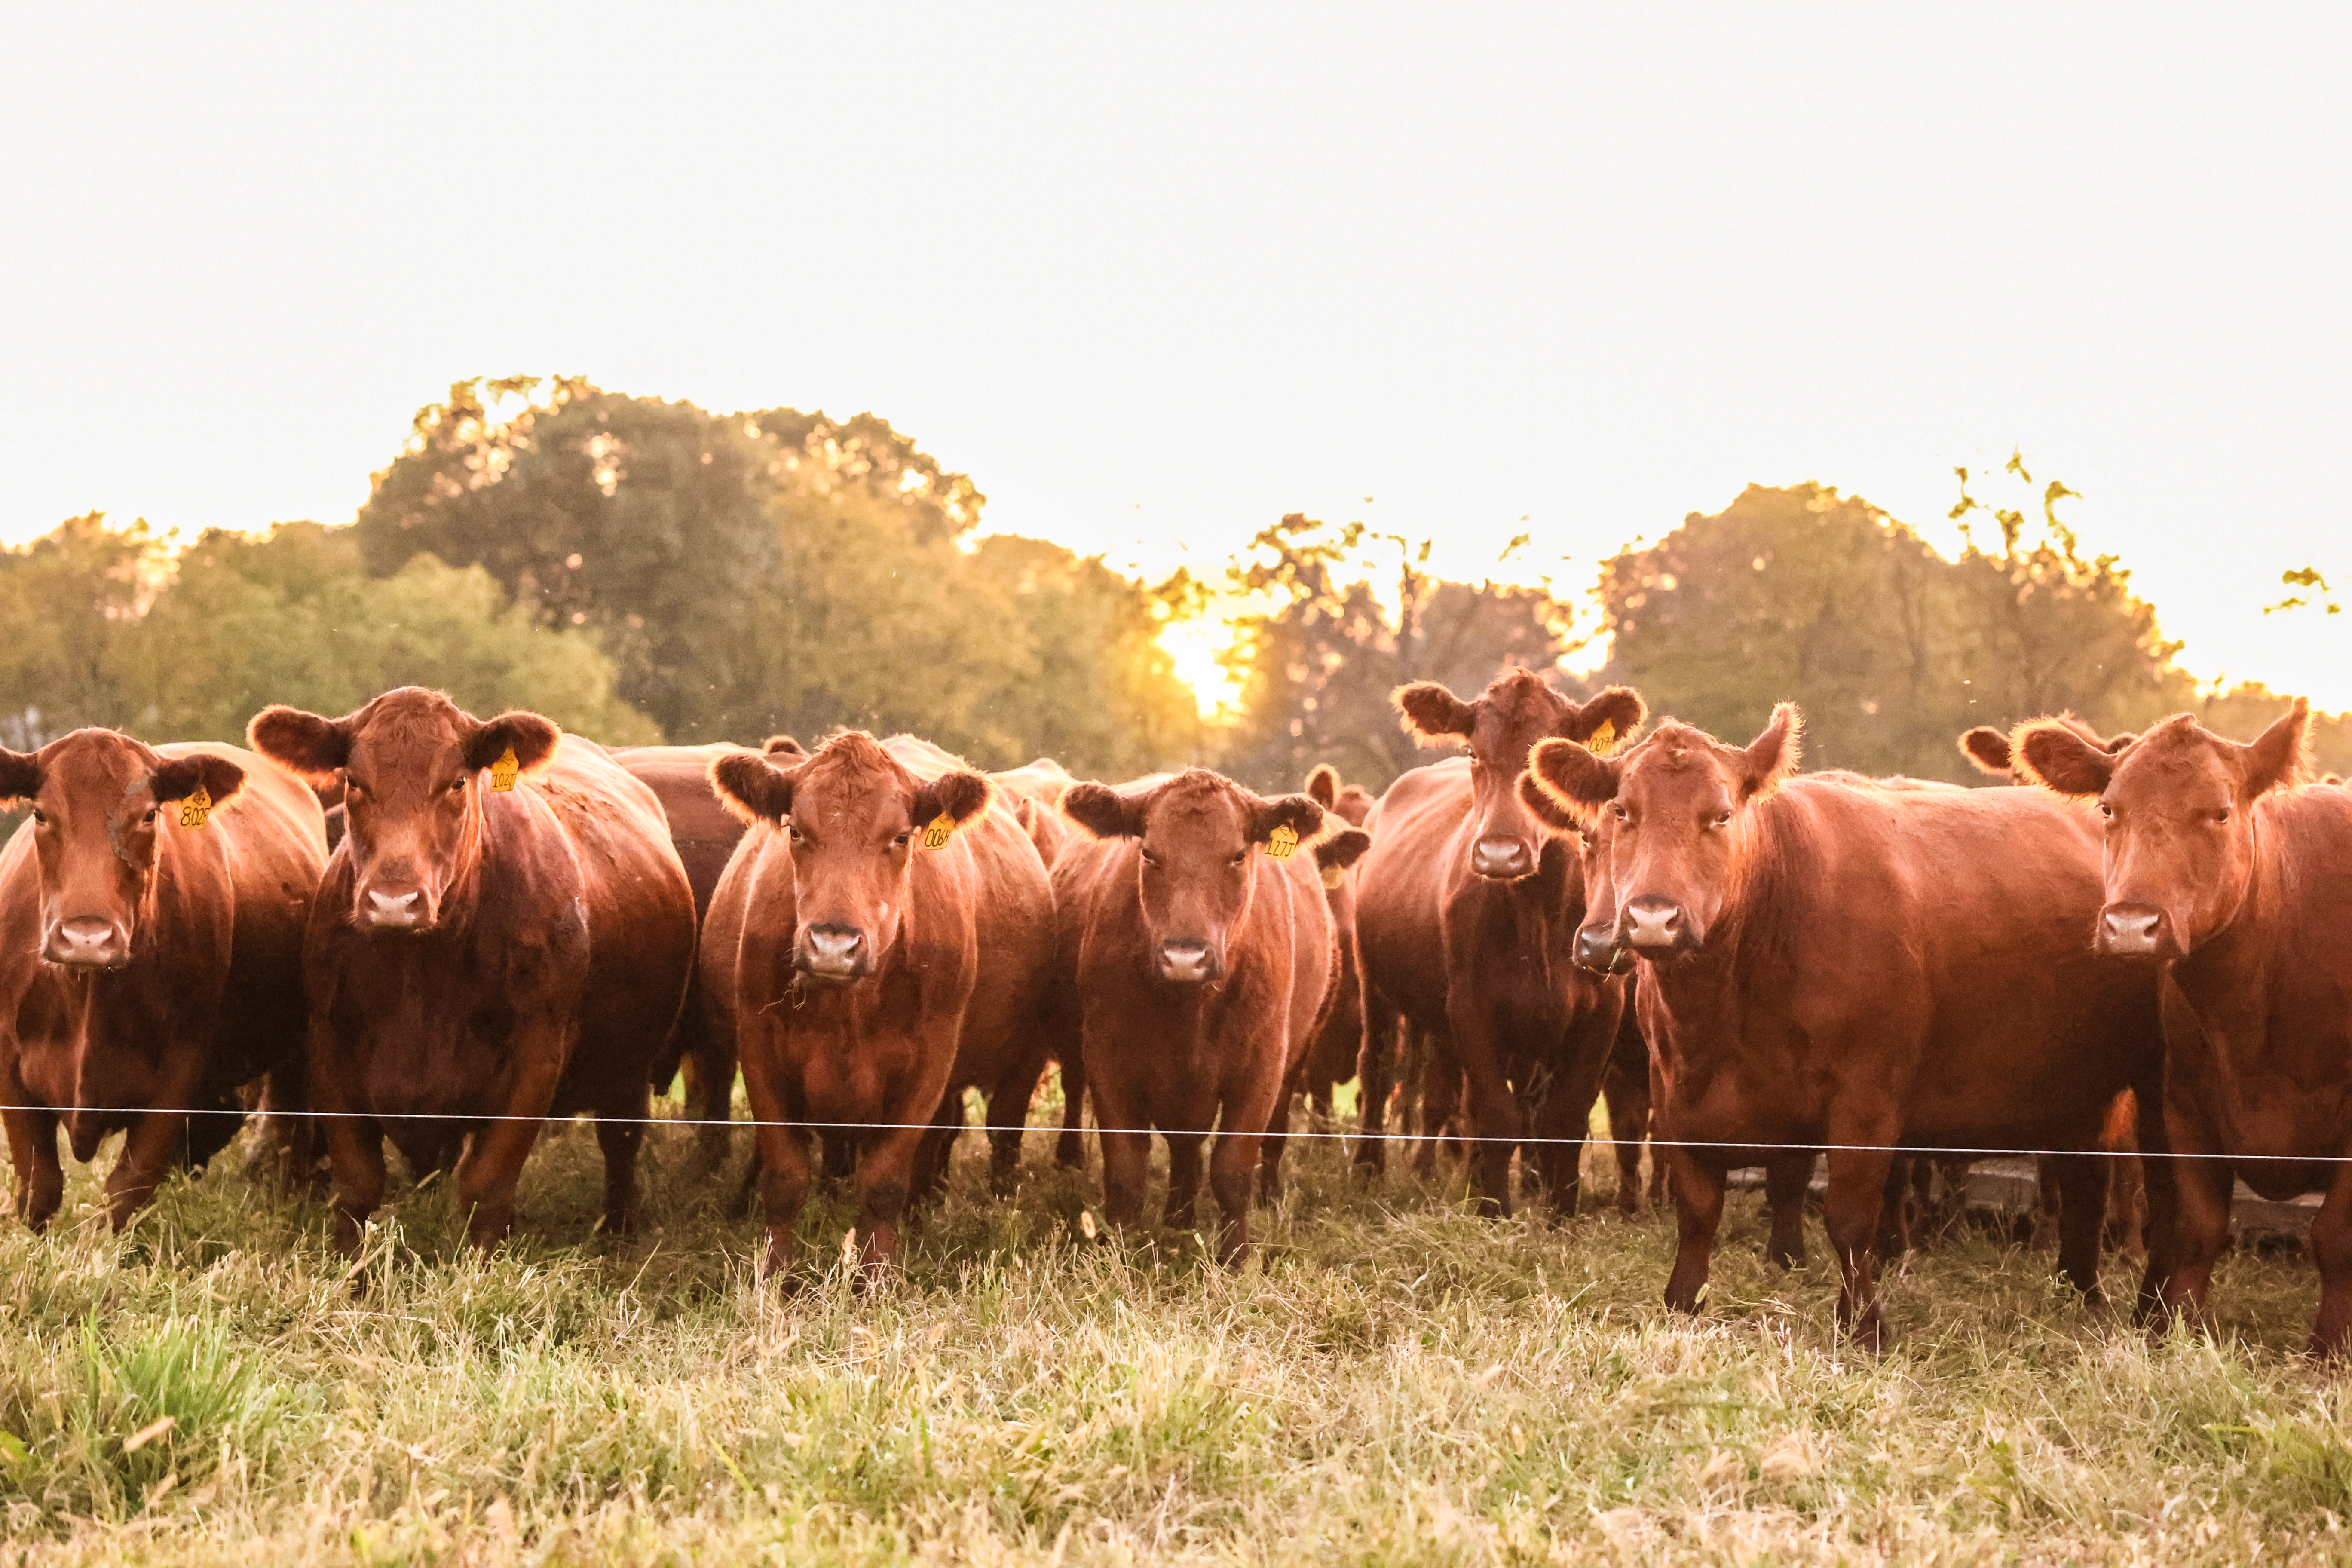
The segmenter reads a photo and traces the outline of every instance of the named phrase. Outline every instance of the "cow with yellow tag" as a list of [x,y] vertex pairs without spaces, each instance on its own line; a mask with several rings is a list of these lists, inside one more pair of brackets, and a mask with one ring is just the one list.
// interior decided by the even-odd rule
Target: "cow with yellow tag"
[[1139,1226],[1152,1127],[1167,1136],[1171,1159],[1166,1224],[1180,1230],[1192,1227],[1206,1138],[1217,1131],[1208,1174],[1221,1212],[1218,1254],[1233,1263],[1247,1249],[1249,1210],[1263,1167],[1269,1192],[1278,1179],[1277,1125],[1286,1086],[1328,1003],[1339,965],[1336,932],[1313,854],[1327,827],[1321,806],[1303,794],[1268,798],[1212,771],[1196,769],[1120,786],[1078,783],[1062,797],[1061,811],[1085,835],[1066,848],[1053,868],[1060,945],[1078,1006],[1081,1047],[1103,1146],[1105,1214],[1116,1226]]

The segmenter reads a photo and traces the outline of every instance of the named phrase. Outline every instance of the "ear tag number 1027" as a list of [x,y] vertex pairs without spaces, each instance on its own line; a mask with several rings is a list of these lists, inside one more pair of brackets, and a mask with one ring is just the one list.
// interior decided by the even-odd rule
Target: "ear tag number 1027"
[[1265,853],[1269,857],[1280,860],[1287,860],[1298,847],[1299,837],[1296,830],[1284,823],[1276,826],[1270,834]]
[[202,829],[207,826],[209,815],[213,803],[208,792],[200,783],[193,793],[180,801],[177,817],[178,825],[184,828]]
[[510,792],[514,789],[520,770],[519,760],[510,745],[490,766],[492,790],[502,793]]

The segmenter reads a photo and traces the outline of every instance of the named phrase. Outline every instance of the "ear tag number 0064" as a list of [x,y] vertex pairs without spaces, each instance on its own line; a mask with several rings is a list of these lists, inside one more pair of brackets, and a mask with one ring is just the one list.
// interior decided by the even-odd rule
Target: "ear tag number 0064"
[[929,851],[941,849],[949,843],[956,829],[957,824],[953,817],[943,812],[922,828],[920,839],[922,847]]
[[1276,826],[1271,832],[1265,849],[1266,855],[1278,860],[1287,860],[1298,847],[1299,837],[1296,830],[1284,823]]
[[510,745],[490,766],[492,790],[503,793],[510,792],[514,789],[520,771],[520,763]]
[[208,793],[200,783],[193,793],[180,801],[177,817],[178,825],[184,828],[202,829],[207,826],[209,815],[213,803]]

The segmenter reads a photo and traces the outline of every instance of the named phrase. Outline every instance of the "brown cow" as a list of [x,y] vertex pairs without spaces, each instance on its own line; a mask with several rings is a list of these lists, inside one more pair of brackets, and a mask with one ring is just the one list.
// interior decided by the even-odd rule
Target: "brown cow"
[[1626,1005],[1622,980],[1597,975],[1575,963],[1574,940],[1584,915],[1583,880],[1576,849],[1547,831],[1519,790],[1530,747],[1548,737],[1609,744],[1638,729],[1645,710],[1636,693],[1615,686],[1581,704],[1559,694],[1527,668],[1510,668],[1468,703],[1432,682],[1405,686],[1394,694],[1407,729],[1428,744],[1466,740],[1470,754],[1416,770],[1397,780],[1379,805],[1373,847],[1355,873],[1366,1028],[1363,1061],[1365,1123],[1358,1161],[1379,1166],[1382,1153],[1377,1108],[1386,1100],[1384,1029],[1398,1016],[1444,1039],[1466,1087],[1474,1188],[1486,1213],[1510,1213],[1509,1165],[1517,1142],[1534,1137],[1530,1172],[1565,1213],[1575,1212],[1588,1118]]
[[[2352,923],[2344,920],[2344,889],[2352,875],[2352,801],[2340,789],[2305,786],[2307,705],[2302,699],[2250,745],[2218,738],[2185,713],[2163,721],[2115,757],[2044,721],[2021,726],[2015,743],[2029,770],[2053,792],[2098,803],[2090,827],[2105,826],[2104,901],[2084,923],[2113,972],[2163,973],[2170,1060],[2164,1120],[2180,1160],[2177,1265],[2162,1298],[2167,1310],[2203,1313],[2214,1260],[2227,1240],[2233,1176],[2265,1196],[2283,1199],[2316,1188],[2326,1194],[2307,1243],[2322,1280],[2321,1302],[2309,1343],[2314,1354],[2342,1354],[2352,1331]],[[2163,1240],[2151,1192],[2151,1251]]]
[[1348,826],[1361,828],[1375,804],[1375,796],[1358,784],[1341,784],[1337,770],[1323,763],[1312,769],[1306,782],[1306,793],[1328,812],[1335,814]]
[[[612,759],[651,790],[662,805],[670,837],[694,896],[698,923],[706,919],[716,885],[744,831],[743,822],[721,805],[709,784],[709,766],[719,755],[743,750],[728,742],[692,746],[654,745],[608,748]],[[688,992],[670,1041],[651,1065],[650,1080],[656,1092],[663,1091],[683,1072],[685,1112],[695,1122],[699,1159],[715,1168],[728,1154],[736,1065],[733,1038],[712,1028],[703,1005],[698,973],[690,972]],[[785,735],[766,742],[769,753],[798,754],[798,742]]]
[[347,836],[327,864],[305,939],[311,1090],[322,1112],[337,1199],[336,1244],[349,1254],[383,1196],[386,1135],[417,1168],[444,1168],[458,1152],[457,1201],[476,1246],[492,1247],[512,1226],[516,1181],[546,1119],[593,1112],[605,1166],[603,1226],[625,1233],[636,1216],[635,1163],[648,1110],[648,1071],[676,1021],[694,952],[694,900],[656,795],[596,746],[528,711],[479,721],[437,691],[403,687],[338,720],[284,707],[267,708],[248,727],[255,749],[312,781],[344,773]]
[[[1370,837],[1342,832],[1318,842],[1315,852],[1337,931],[1342,966],[1332,1002],[1302,1061],[1291,1091],[1304,1094],[1316,1119],[1325,1122],[1330,1118],[1334,1090],[1355,1074],[1363,1035],[1362,995],[1355,952],[1355,892],[1349,870],[1370,845]],[[1375,801],[1368,792],[1357,784],[1340,785],[1337,773],[1328,764],[1319,764],[1307,775],[1305,793],[1352,830],[1360,829]]]
[[1088,782],[1066,794],[1061,809],[1096,841],[1073,843],[1054,868],[1056,917],[1079,1001],[1084,1053],[1103,1147],[1105,1212],[1117,1226],[1140,1224],[1151,1128],[1168,1138],[1171,1165],[1165,1220],[1172,1229],[1192,1228],[1200,1183],[1202,1140],[1218,1131],[1209,1177],[1221,1211],[1219,1258],[1237,1263],[1248,1247],[1249,1209],[1265,1138],[1293,1065],[1328,1002],[1338,963],[1331,918],[1312,856],[1296,852],[1323,832],[1323,811],[1304,795],[1267,799],[1209,770],[1196,769],[1114,788]]
[[[1620,936],[1646,963],[1638,1001],[1659,1071],[1681,1241],[1665,1300],[1675,1310],[1696,1310],[1730,1167],[1754,1163],[1752,1148],[1829,1147],[1826,1225],[1843,1272],[1838,1321],[1869,1346],[1883,1341],[1874,1257],[1897,1144],[2096,1150],[2105,1110],[2125,1087],[2139,1089],[2142,1107],[2160,1106],[2163,1053],[2153,984],[2097,960],[2079,936],[2100,900],[2096,834],[2083,814],[2032,791],[1874,786],[1856,777],[1791,779],[1800,749],[1797,709],[1784,702],[1762,734],[1742,750],[1670,721],[1622,757],[1601,758],[1571,742],[1544,742],[1531,759],[1536,780],[1566,810],[1613,818],[1610,871]],[[2065,1160],[2061,1268],[2086,1296],[2095,1296],[2107,1168],[2088,1152]]]
[[1042,1038],[1034,1022],[1053,934],[1049,889],[1040,859],[986,779],[926,742],[845,731],[792,766],[740,752],[716,760],[711,783],[751,825],[715,894],[701,955],[706,1000],[736,1039],[758,1132],[758,1177],[768,1220],[762,1278],[791,1266],[812,1173],[806,1126],[828,1123],[855,1141],[863,1278],[878,1279],[895,1258],[904,1209],[933,1179],[968,1085],[981,1085],[991,1099],[994,1165],[1000,1185],[1012,1175],[1029,1094],[1042,1068]]
[[[1015,817],[1031,838],[1048,872],[1076,834],[1072,825],[1059,813],[1059,801],[1076,781],[1057,761],[1041,756],[1023,767],[991,773],[991,780],[1012,800]],[[1083,1117],[1086,1094],[1084,1070],[1075,1005],[1065,985],[1056,984],[1045,1005],[1050,1054],[1058,1064],[1063,1100],[1063,1128],[1056,1144],[1055,1164],[1066,1168],[1084,1167]]]
[[0,749],[0,798],[28,803],[31,814],[0,853],[0,1089],[16,1180],[16,1213],[36,1232],[46,1227],[62,1198],[57,1131],[62,1121],[77,1160],[88,1162],[111,1131],[129,1131],[106,1184],[111,1222],[118,1230],[146,1204],[175,1159],[199,1167],[234,1137],[244,1117],[235,1091],[267,1073],[272,1110],[302,1109],[302,931],[326,856],[320,809],[310,793],[238,748],[207,744],[149,745],[112,731],[83,728],[27,754]]

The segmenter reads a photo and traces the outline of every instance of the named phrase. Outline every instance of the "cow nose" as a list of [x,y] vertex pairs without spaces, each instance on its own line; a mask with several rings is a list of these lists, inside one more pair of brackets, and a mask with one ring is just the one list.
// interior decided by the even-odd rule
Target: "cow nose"
[[814,977],[825,979],[852,979],[865,973],[866,958],[863,932],[854,928],[833,924],[813,925],[807,929],[796,962],[796,968]]
[[1527,843],[1516,837],[1488,837],[1478,839],[1473,847],[1472,863],[1474,871],[1483,877],[1497,879],[1516,879],[1528,875],[1534,870],[1534,856]]
[[124,961],[125,944],[119,928],[110,921],[97,917],[77,917],[60,921],[51,933],[45,953],[53,963],[78,967],[112,967]]
[[418,925],[422,921],[421,893],[415,889],[404,893],[390,894],[372,889],[366,894],[368,921],[373,927],[388,929],[408,929]]
[[1162,942],[1160,947],[1158,963],[1160,973],[1163,978],[1182,983],[1201,983],[1212,978],[1211,949],[1205,942],[1195,939],[1171,939]]
[[2096,946],[2101,952],[2115,955],[2145,955],[2156,953],[2164,920],[2160,911],[2143,905],[2122,904],[2110,906],[2102,911]]
[[1680,942],[1683,932],[1683,910],[1672,901],[1654,895],[1630,900],[1625,909],[1626,942],[1637,951],[1670,950]]
[[1575,939],[1575,957],[1579,964],[1588,969],[1602,973],[1613,971],[1618,954],[1618,943],[1614,925],[1580,927]]

